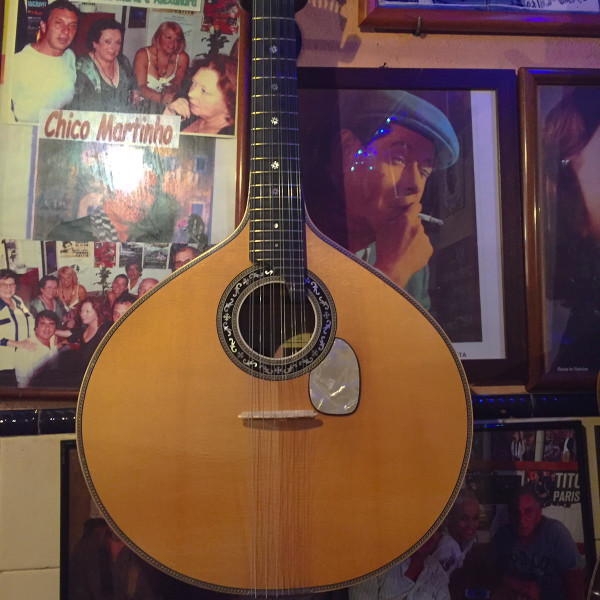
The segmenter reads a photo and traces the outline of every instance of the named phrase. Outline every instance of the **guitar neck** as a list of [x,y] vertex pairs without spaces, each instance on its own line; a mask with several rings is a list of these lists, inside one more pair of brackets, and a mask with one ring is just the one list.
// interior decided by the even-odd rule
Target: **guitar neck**
[[249,202],[250,214],[250,260],[255,264],[261,263],[283,277],[292,295],[303,294],[305,273],[304,218],[300,173],[296,63],[296,36],[294,10],[294,0],[255,0],[253,4],[252,24],[251,133]]

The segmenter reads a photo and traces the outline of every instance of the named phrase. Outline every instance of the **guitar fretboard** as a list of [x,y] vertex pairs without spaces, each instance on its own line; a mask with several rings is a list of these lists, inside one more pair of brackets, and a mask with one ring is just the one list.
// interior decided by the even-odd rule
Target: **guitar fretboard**
[[305,269],[304,234],[304,218],[301,189],[298,132],[298,112],[296,66],[296,37],[294,15],[294,0],[255,0],[252,17],[251,117],[250,186],[249,190],[250,224],[250,260],[256,264],[261,263],[283,277],[292,295],[303,293]]

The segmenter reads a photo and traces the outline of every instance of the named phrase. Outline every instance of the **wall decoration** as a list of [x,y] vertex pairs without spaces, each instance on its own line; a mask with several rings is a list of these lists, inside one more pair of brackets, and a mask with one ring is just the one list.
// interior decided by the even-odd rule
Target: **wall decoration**
[[[446,331],[465,366],[470,383],[525,381],[525,350],[522,343],[524,297],[520,219],[516,78],[513,72],[501,71],[366,69],[333,69],[299,68],[300,134],[303,183],[308,214],[326,235],[380,269],[423,304]],[[385,127],[402,126],[437,150],[433,164],[420,163],[413,147],[385,149]],[[404,165],[418,165],[420,181],[405,182]],[[418,210],[420,219],[408,211]]]
[[[473,448],[463,491],[442,529],[451,539],[443,539],[437,549],[438,557],[448,557],[451,598],[513,597],[518,589],[528,589],[527,597],[567,598],[574,589],[583,599],[595,562],[595,549],[592,519],[592,506],[585,431],[580,421],[548,421],[540,423],[522,421],[513,423],[490,423],[476,425]],[[453,564],[448,553],[453,541],[467,550],[458,564]],[[529,537],[529,549],[519,554],[521,560],[515,560],[521,539]],[[538,541],[548,535],[555,535],[556,543],[537,546]],[[529,521],[522,515],[531,514]]]
[[[513,423],[489,422],[475,425],[473,448],[464,486],[446,520],[419,552],[431,554],[447,573],[441,577],[452,599],[502,597],[516,597],[516,591],[506,588],[505,575],[512,575],[512,585],[526,585],[541,598],[552,597],[547,594],[547,585],[561,593],[556,598],[569,598],[565,590],[565,573],[569,572],[570,580],[586,589],[595,563],[595,550],[592,520],[592,506],[585,432],[580,421],[517,421]],[[75,441],[69,440],[61,443],[61,557],[60,576],[61,600],[78,599],[77,588],[104,585],[121,586],[128,579],[122,575],[138,569],[137,586],[146,586],[144,598],[148,600],[160,597],[194,600],[223,600],[224,595],[204,589],[191,587],[160,572],[140,560],[113,535],[96,507],[86,486],[77,454]],[[549,531],[561,540],[557,563],[555,556],[556,544],[543,544],[534,569],[526,561],[509,563],[508,559],[518,538],[515,508],[521,503],[533,508],[538,527],[536,536],[544,536]],[[393,582],[411,558],[379,576],[369,579],[355,587],[356,597],[377,597],[373,587],[385,587],[389,577]],[[347,600],[349,589],[320,594],[324,600]],[[111,549],[115,558],[112,562],[106,559]]]
[[[6,75],[7,87],[4,91],[0,119],[6,123],[38,124],[40,109],[55,109],[108,112],[135,115],[176,115],[180,120],[182,130],[189,133],[235,135],[236,92],[238,64],[239,8],[235,2],[220,0],[210,3],[211,13],[227,11],[227,26],[216,31],[217,40],[201,31],[206,18],[203,0],[185,0],[169,2],[169,11],[149,0],[149,6],[142,9],[132,0],[108,0],[104,3],[92,4],[75,0],[74,4],[82,10],[78,18],[74,16],[68,39],[60,39],[61,65],[50,62],[46,48],[50,36],[38,35],[42,10],[38,7],[34,14],[18,14],[22,2],[9,0],[7,18],[8,41],[18,38],[24,21],[34,34],[17,44],[15,51],[6,53]],[[221,122],[214,121],[209,127],[207,109],[191,86],[200,67],[211,69],[219,74],[221,85],[214,93],[222,93],[227,110]],[[119,38],[120,50],[119,55],[102,54],[94,45],[110,31]],[[24,41],[36,43],[37,54]],[[164,65],[157,59],[159,46]],[[188,66],[194,66],[193,74],[187,72]]]
[[359,25],[367,29],[412,32],[415,36],[430,33],[472,33],[524,35],[531,34],[557,36],[595,36],[600,22],[600,8],[597,0],[583,0],[576,2],[564,2],[560,0],[440,0],[427,1],[420,0],[359,0]]
[[520,69],[519,74],[523,124],[522,137],[526,226],[526,247],[530,366],[530,387],[540,389],[595,390],[600,364],[600,222],[598,164],[600,151],[600,70],[550,70]]
[[[15,45],[23,24],[37,29],[37,24],[24,13],[19,21],[19,8],[25,3],[11,0],[6,4],[4,36],[5,85],[0,86],[0,126],[4,143],[0,149],[0,265],[14,270],[19,281],[18,294],[29,308],[39,295],[38,284],[45,276],[59,277],[58,298],[69,314],[60,315],[55,337],[57,368],[44,365],[44,376],[37,368],[16,386],[0,389],[2,399],[75,399],[81,376],[66,357],[80,355],[84,346],[72,336],[80,326],[82,301],[100,301],[105,327],[116,317],[111,309],[115,280],[122,281],[132,257],[140,263],[147,289],[171,274],[175,252],[186,244],[200,251],[223,240],[233,230],[239,209],[236,201],[237,149],[234,121],[237,99],[239,10],[223,0],[211,2],[211,11],[228,9],[228,29],[219,33],[218,48],[202,28],[205,17],[203,0],[171,1],[168,11],[152,2],[141,14],[136,2],[109,0],[100,4],[74,2],[82,9],[76,32],[65,54],[73,52],[75,58],[91,57],[86,34],[99,19],[114,19],[124,26],[119,66],[120,79],[139,86],[129,77],[137,55],[151,55],[153,35],[167,21],[167,31],[183,31],[186,47],[177,51],[176,65],[217,55],[227,70],[228,130],[186,131],[180,135],[181,121],[179,114],[164,114],[165,106],[151,106],[147,100],[130,93],[109,102],[91,93],[81,95],[81,103],[42,105],[24,119],[16,119],[12,107],[19,73],[17,56],[26,42]],[[43,90],[55,80],[45,75],[26,77],[22,85],[37,100],[48,97]],[[181,84],[181,104],[189,103],[190,80]],[[130,224],[123,230],[117,212]],[[245,61],[245,47],[239,57]]]

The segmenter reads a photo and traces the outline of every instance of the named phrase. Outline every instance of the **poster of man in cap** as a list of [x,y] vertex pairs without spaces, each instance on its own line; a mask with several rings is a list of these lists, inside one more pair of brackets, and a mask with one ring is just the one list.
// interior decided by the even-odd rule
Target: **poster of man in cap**
[[[339,89],[300,89],[300,127],[303,182],[308,214],[323,233],[382,272],[432,314],[449,336],[462,359],[503,358],[501,270],[482,272],[481,266],[488,263],[484,257],[499,230],[496,202],[489,202],[494,193],[496,158],[494,144],[480,152],[477,145],[481,139],[495,140],[489,98],[475,96],[469,91]],[[487,181],[485,194],[476,187]],[[483,232],[481,223],[490,227]]]

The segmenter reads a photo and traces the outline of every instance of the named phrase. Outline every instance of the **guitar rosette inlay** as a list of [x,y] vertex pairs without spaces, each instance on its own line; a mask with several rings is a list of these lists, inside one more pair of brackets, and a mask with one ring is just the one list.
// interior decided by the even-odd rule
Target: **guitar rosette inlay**
[[332,297],[324,285],[314,274],[307,272],[305,279],[305,294],[301,301],[291,299],[283,278],[264,268],[253,267],[239,274],[226,289],[219,304],[217,320],[218,333],[223,348],[231,360],[244,371],[259,378],[270,380],[285,380],[300,376],[312,370],[326,357],[335,339],[336,322],[335,309]]

